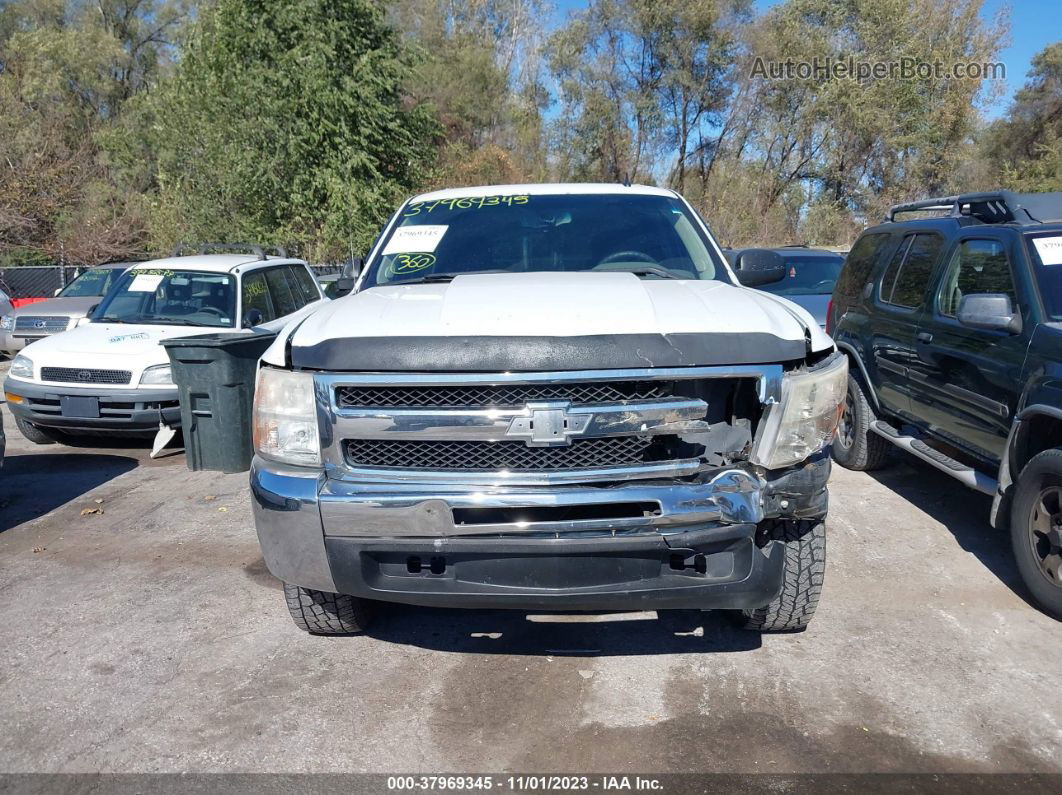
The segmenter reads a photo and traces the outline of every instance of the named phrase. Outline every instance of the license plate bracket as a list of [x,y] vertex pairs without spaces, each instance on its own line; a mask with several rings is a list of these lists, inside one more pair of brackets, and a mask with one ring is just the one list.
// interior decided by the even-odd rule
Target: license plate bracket
[[99,398],[94,396],[60,396],[61,412],[64,417],[85,418],[99,418]]

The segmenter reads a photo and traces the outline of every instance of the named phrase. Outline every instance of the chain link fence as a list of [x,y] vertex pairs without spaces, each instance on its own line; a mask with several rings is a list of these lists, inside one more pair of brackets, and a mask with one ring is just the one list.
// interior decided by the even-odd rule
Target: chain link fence
[[85,269],[72,266],[15,266],[0,269],[0,289],[14,299],[22,299],[52,297],[57,290],[65,286]]

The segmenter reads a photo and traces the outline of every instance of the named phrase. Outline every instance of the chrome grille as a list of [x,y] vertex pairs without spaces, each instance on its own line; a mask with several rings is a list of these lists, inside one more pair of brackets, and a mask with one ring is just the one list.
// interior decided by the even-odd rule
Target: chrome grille
[[422,408],[519,407],[530,401],[566,400],[574,405],[664,398],[672,395],[671,382],[637,381],[506,385],[413,386],[339,386],[336,390],[336,405],[341,408]]
[[48,367],[41,367],[41,377],[43,381],[86,384],[128,384],[131,379],[131,371],[82,368]]
[[55,334],[67,330],[70,318],[66,316],[16,316],[14,331],[20,333],[39,335]]
[[652,459],[651,450],[655,441],[649,437],[628,436],[579,439],[564,447],[529,447],[522,441],[469,441],[345,440],[346,461],[352,467],[418,469],[442,471],[495,471],[502,470],[525,472],[636,465]]

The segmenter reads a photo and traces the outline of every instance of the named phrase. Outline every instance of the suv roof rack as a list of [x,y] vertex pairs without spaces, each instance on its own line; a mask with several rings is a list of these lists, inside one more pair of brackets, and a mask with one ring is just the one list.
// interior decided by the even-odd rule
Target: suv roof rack
[[1062,220],[1062,192],[1020,193],[1004,190],[986,192],[961,194],[895,205],[889,209],[887,221],[895,222],[897,214],[920,211],[932,211],[947,212],[950,217],[971,217],[987,224],[1039,224]]
[[267,251],[272,251],[281,258],[289,258],[286,250],[281,246],[262,246],[258,244],[244,243],[225,243],[203,242],[195,244],[178,243],[174,249],[171,256],[176,257],[182,256],[185,250],[192,249],[198,254],[219,253],[225,252],[242,253],[249,251],[262,260],[268,259]]

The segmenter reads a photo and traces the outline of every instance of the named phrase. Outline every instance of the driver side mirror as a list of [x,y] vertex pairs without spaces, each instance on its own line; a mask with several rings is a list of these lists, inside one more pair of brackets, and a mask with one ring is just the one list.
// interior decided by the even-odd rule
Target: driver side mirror
[[351,258],[344,263],[340,277],[335,281],[336,289],[336,298],[341,297],[350,293],[353,289],[363,264],[365,258],[359,256]]
[[252,308],[245,312],[243,320],[243,328],[251,328],[260,325],[263,321],[263,316],[260,310]]
[[785,277],[786,270],[783,258],[776,252],[765,249],[750,249],[739,253],[735,257],[734,266],[738,280],[743,286],[754,287],[779,281]]
[[961,299],[957,315],[960,324],[972,328],[1001,331],[1013,334],[1021,333],[1022,327],[1021,315],[1016,312],[1009,296],[1002,293],[965,294]]

